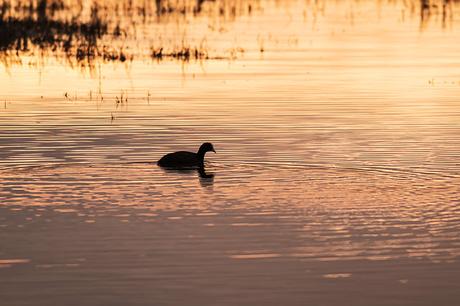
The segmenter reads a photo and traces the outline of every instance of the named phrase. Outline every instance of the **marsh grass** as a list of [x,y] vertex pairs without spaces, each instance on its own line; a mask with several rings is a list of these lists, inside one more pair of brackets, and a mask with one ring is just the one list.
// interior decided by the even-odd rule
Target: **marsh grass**
[[[235,59],[242,56],[245,51],[240,45],[228,46],[223,49],[214,49],[213,35],[217,37],[225,31],[228,24],[236,21],[238,17],[249,16],[264,9],[267,4],[258,0],[122,0],[90,0],[86,1],[66,0],[0,0],[0,61],[5,66],[24,64],[23,57],[55,57],[72,67],[88,67],[92,71],[98,62],[118,62],[128,64],[135,59],[144,59],[149,58],[157,62],[170,59],[182,62],[214,59],[218,60]],[[460,2],[456,0],[411,0],[403,2],[410,12],[420,12],[421,30],[427,24],[430,18],[442,14],[443,24],[452,16],[452,4]],[[328,0],[305,1],[305,9],[316,14],[323,14]],[[264,53],[271,49],[270,41],[263,38],[268,34],[262,31],[257,39],[259,53]],[[275,5],[281,14],[290,1],[282,2],[274,0]],[[195,32],[194,26],[200,23],[206,25]],[[205,43],[209,38],[210,44]]]
[[78,16],[72,15],[67,18],[57,18],[59,11],[66,10],[67,6],[61,0],[40,0],[29,2],[18,2],[13,5],[5,1],[0,6],[0,51],[4,53],[9,51],[13,51],[18,55],[35,53],[39,50],[64,53],[67,57],[73,57],[80,61],[84,59],[104,55],[105,50],[99,48],[98,42],[102,37],[108,33],[108,23],[102,19],[98,13],[99,9],[97,4],[93,4],[91,8],[91,18],[87,21],[79,21]]
[[[0,56],[3,64],[21,64],[23,56],[51,55],[67,59],[72,65],[94,66],[93,61],[116,62],[132,61],[136,57],[142,57],[144,53],[132,46],[140,41],[144,44],[153,39],[140,36],[141,28],[147,29],[154,24],[169,23],[174,19],[180,23],[200,15],[227,17],[252,12],[254,5],[248,4],[248,0],[233,0],[218,2],[206,0],[192,0],[188,1],[162,0],[151,1],[131,0],[114,1],[110,0],[79,2],[71,0],[0,0]],[[181,44],[162,41],[160,37],[154,37],[156,47],[146,47],[150,50],[149,57],[156,60],[172,59],[181,61],[228,58],[232,56],[219,54],[211,57],[208,49],[201,43],[195,44],[180,35],[176,36],[182,40]],[[147,32],[147,36],[156,34]]]

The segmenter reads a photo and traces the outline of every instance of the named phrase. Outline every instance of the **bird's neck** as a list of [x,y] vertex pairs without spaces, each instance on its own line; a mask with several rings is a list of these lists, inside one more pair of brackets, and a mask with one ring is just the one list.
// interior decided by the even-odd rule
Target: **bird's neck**
[[201,163],[204,163],[204,159],[206,152],[205,150],[199,149],[199,151],[197,153],[198,158]]

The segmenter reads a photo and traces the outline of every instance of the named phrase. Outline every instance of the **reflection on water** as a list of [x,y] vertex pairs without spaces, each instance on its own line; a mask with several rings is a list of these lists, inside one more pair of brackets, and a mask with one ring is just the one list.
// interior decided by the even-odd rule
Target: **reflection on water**
[[[453,305],[459,302],[460,212],[459,204],[460,168],[460,81],[458,70],[460,22],[456,19],[457,1],[349,1],[121,1],[83,1],[79,7],[68,7],[68,2],[34,1],[17,6],[2,9],[2,20],[19,32],[21,22],[52,24],[56,49],[36,41],[40,31],[32,31],[13,43],[1,50],[5,70],[0,71],[0,294],[4,305],[215,305],[305,305]],[[125,61],[93,60],[90,75],[80,72],[72,61],[82,40],[95,41],[85,34],[94,17],[105,30],[95,37],[98,53],[105,44],[127,56]],[[154,163],[166,152],[193,150],[206,140],[219,147],[219,154],[207,156],[205,168],[186,171],[161,169]],[[207,61],[169,61],[157,54],[168,54],[185,46],[204,46],[209,57]],[[81,40],[73,36],[68,57],[62,53],[69,38],[66,28],[78,24]],[[238,60],[221,59],[238,49]]]
[[[314,36],[322,24],[322,19],[336,18],[337,28],[332,30],[331,34],[346,30],[342,23],[354,25],[361,14],[370,11],[380,18],[388,16],[387,6],[397,13],[398,22],[405,23],[407,19],[420,18],[420,29],[425,29],[431,23],[438,24],[439,18],[444,29],[453,23],[455,14],[458,10],[458,1],[450,0],[430,1],[426,0],[388,1],[382,6],[379,1],[363,1],[349,0],[339,3],[326,0],[316,1],[267,1],[262,4],[258,1],[248,0],[237,1],[233,0],[219,1],[197,0],[176,1],[164,0],[149,1],[139,0],[120,1],[106,0],[101,1],[43,0],[30,1],[16,0],[1,0],[0,5],[0,59],[6,67],[17,64],[43,65],[48,57],[55,57],[63,64],[73,67],[81,67],[95,71],[99,63],[116,62],[127,62],[150,59],[157,61],[172,59],[183,61],[198,60],[216,60],[240,58],[257,51],[262,54],[270,47],[279,48],[283,36],[287,36],[287,44],[289,48],[295,47],[305,30],[311,27]],[[293,22],[299,31],[294,31],[290,34],[286,31]],[[258,26],[252,30],[249,23]],[[404,31],[398,27],[395,31]]]
[[167,173],[175,173],[179,175],[191,175],[196,173],[199,177],[199,181],[202,187],[211,186],[213,185],[214,181],[215,174],[207,171],[204,167],[200,167],[196,169],[191,168],[191,169],[169,168],[162,168],[163,171]]
[[[206,43],[208,37],[207,32],[217,32],[222,31],[213,28],[213,24],[226,21],[229,14],[233,17],[247,15],[253,8],[252,0],[215,2],[202,0],[184,1],[131,1],[73,1],[51,0],[24,1],[20,0],[3,0],[0,4],[0,53],[3,65],[21,64],[24,57],[45,57],[52,56],[65,59],[65,63],[71,66],[87,66],[91,69],[95,69],[96,63],[113,61],[120,62],[131,61],[136,57],[142,59],[149,57],[157,61],[170,58],[182,61],[210,59],[219,59],[233,57],[238,53],[238,47],[226,52],[212,55],[212,50],[208,50]],[[195,38],[196,33],[187,34],[188,30],[200,30],[200,39]],[[205,28],[205,22],[211,30]]]
[[[114,282],[123,289],[105,301],[129,301],[142,294],[142,305],[157,297],[169,305],[186,303],[189,299],[198,304],[208,304],[207,300],[221,298],[224,305],[247,304],[260,300],[259,293],[275,285],[279,290],[270,293],[269,306],[285,299],[301,306],[301,301],[312,299],[320,304],[331,305],[346,297],[361,306],[373,299],[382,286],[388,289],[379,305],[385,305],[395,293],[419,304],[430,304],[448,295],[451,300],[458,298],[457,271],[460,252],[460,212],[458,205],[459,179],[415,175],[408,173],[386,173],[312,167],[208,164],[220,177],[210,189],[202,186],[194,172],[186,173],[163,171],[152,164],[125,164],[115,165],[56,165],[2,171],[2,187],[0,196],[7,200],[1,205],[0,234],[4,246],[2,258],[30,258],[3,268],[6,284],[1,290],[13,302],[18,299],[12,283],[28,289],[19,300],[41,297],[40,290],[49,282],[56,283],[55,288],[67,294],[52,301],[71,301],[79,297],[90,304],[105,298],[102,292],[112,292]],[[358,285],[376,293],[351,295],[348,290]],[[424,286],[430,287],[431,291],[419,291]],[[229,293],[221,292],[222,287],[228,288]],[[422,277],[428,270],[430,278]]]
[[[433,262],[450,262],[460,255],[458,231],[460,218],[457,199],[459,178],[445,178],[434,175],[418,176],[408,173],[382,173],[378,172],[331,169],[319,167],[269,167],[263,166],[209,165],[219,176],[219,182],[213,185],[213,176],[197,177],[196,170],[163,170],[151,164],[134,164],[106,165],[60,165],[9,170],[2,170],[2,189],[0,194],[5,200],[1,209],[6,213],[11,208],[12,216],[20,214],[22,219],[3,219],[1,224],[7,228],[20,224],[25,230],[46,217],[42,214],[57,213],[76,217],[75,222],[100,222],[108,215],[126,222],[150,222],[162,217],[173,218],[206,217],[204,221],[213,220],[214,226],[221,222],[230,227],[256,227],[261,240],[253,245],[243,246],[251,249],[228,250],[234,259],[251,258],[268,254],[323,261],[360,260],[386,260],[404,258],[428,259]],[[287,235],[293,235],[292,239],[271,244],[271,237],[280,230]],[[237,257],[232,251],[248,253]],[[206,187],[212,186],[212,194]]]
[[438,16],[441,15],[442,17],[442,25],[444,29],[448,22],[452,21],[453,17],[453,5],[459,0],[444,0],[440,1],[420,0],[420,16],[421,24],[422,28],[427,25],[432,15]]
[[3,259],[1,260],[0,261],[0,268],[8,268],[13,266],[11,265],[19,264],[28,263],[31,261],[27,259]]

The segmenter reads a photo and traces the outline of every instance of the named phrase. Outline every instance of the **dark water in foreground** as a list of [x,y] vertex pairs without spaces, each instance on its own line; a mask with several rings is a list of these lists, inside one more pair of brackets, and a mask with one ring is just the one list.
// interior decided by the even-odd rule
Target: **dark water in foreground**
[[150,164],[50,166],[3,172],[1,197],[6,199],[2,206],[0,219],[2,248],[2,269],[2,298],[6,305],[35,304],[37,300],[43,305],[56,304],[65,301],[65,305],[124,305],[128,303],[136,305],[209,305],[217,302],[223,305],[282,304],[301,305],[310,304],[330,305],[338,303],[346,305],[449,305],[458,300],[459,236],[458,178],[399,172],[385,173],[315,167],[295,167],[243,164],[230,166],[216,163],[210,167],[215,174],[214,178],[201,179],[194,173],[166,173]]
[[[250,16],[223,23],[228,29],[222,36],[241,33],[231,46],[244,46],[244,56],[236,60],[178,61],[153,62],[139,59],[128,63],[99,63],[92,73],[71,68],[55,58],[24,57],[24,65],[5,65],[0,75],[1,100],[0,109],[0,305],[39,305],[456,305],[460,303],[460,104],[459,47],[456,43],[460,27],[454,14],[446,25],[434,11],[428,21],[397,2],[330,2],[314,19],[305,3],[291,1],[282,15],[274,2]],[[177,150],[196,150],[203,141],[212,141],[218,154],[207,154],[207,178],[195,172],[163,171],[154,162],[165,153]],[[222,50],[223,38],[210,38],[208,44]]]

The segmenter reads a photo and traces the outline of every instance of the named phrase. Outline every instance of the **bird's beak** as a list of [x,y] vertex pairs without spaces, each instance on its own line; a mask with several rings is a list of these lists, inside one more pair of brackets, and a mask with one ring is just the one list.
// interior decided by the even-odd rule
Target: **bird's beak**
[[215,149],[212,149],[213,152],[216,153]]

